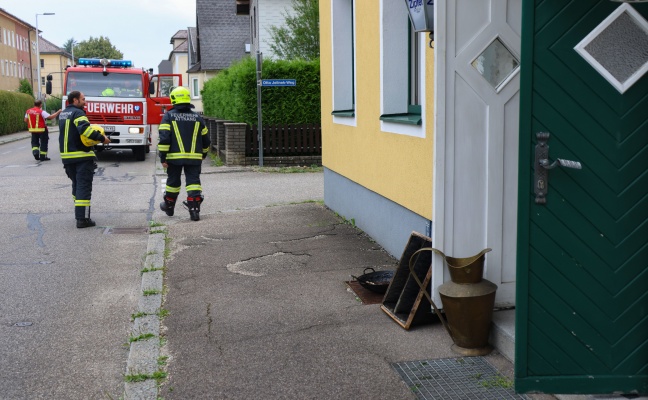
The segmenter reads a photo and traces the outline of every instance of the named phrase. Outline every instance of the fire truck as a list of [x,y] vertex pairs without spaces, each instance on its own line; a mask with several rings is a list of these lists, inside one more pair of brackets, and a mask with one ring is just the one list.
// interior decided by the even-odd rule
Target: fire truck
[[132,149],[136,161],[144,161],[152,143],[152,126],[160,123],[164,113],[171,105],[168,96],[173,87],[182,86],[182,76],[178,74],[153,74],[153,69],[134,68],[130,60],[100,59],[80,58],[77,65],[67,67],[64,73],[64,82],[63,109],[67,104],[67,94],[73,91],[81,91],[86,97],[85,111],[90,123],[101,125],[112,142],[107,145],[100,144],[95,147],[96,152],[113,149]]

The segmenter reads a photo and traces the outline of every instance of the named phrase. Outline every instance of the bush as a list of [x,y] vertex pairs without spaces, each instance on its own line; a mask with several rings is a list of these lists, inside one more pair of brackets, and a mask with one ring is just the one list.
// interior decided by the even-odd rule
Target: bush
[[33,98],[33,90],[30,81],[26,79],[21,79],[19,85],[18,92],[28,94],[32,96]]
[[34,97],[28,94],[8,91],[0,90],[0,135],[5,135],[21,131],[27,130],[27,125],[24,120],[25,111],[34,106]]
[[[297,87],[262,87],[262,115],[264,124],[281,124],[320,123],[320,69],[319,60],[310,61],[296,60],[289,61],[283,60],[264,60],[262,70],[263,79],[296,79]],[[205,115],[254,125],[258,124],[257,109],[256,64],[254,59],[248,57],[234,64],[205,83],[202,93],[204,110]]]
[[48,95],[44,103],[43,108],[45,111],[51,114],[63,108],[62,105],[62,101],[60,95],[54,96],[52,95]]
[[[43,109],[50,114],[54,113],[60,109],[62,109],[62,101],[60,95],[55,96],[53,95],[48,95],[43,105]],[[46,120],[46,123],[50,126],[54,126],[58,124],[58,119]]]

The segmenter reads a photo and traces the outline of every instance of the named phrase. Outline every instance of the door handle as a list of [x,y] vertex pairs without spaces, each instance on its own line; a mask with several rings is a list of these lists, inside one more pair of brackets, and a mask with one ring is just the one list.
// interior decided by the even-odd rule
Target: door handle
[[580,162],[558,158],[553,163],[549,159],[549,150],[548,141],[550,137],[550,133],[546,132],[536,132],[537,142],[535,149],[534,180],[535,204],[546,204],[547,200],[546,197],[548,190],[548,171],[556,167],[560,167],[576,169],[582,169],[582,166]]

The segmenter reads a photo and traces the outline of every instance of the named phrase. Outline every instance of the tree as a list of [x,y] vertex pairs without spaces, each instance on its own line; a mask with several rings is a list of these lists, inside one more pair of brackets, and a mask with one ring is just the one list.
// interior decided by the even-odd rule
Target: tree
[[73,37],[69,39],[63,44],[63,49],[67,52],[71,54],[73,53],[73,45],[76,50],[76,47],[77,43],[76,43],[74,38]]
[[32,96],[33,97],[34,96],[33,91],[33,89],[31,83],[26,79],[21,79],[19,83],[19,85],[18,92],[28,94]]
[[75,58],[98,58],[121,59],[123,58],[123,53],[117,50],[111,43],[109,39],[102,36],[95,38],[91,36],[88,40],[79,42],[75,47]]
[[319,11],[318,0],[291,0],[294,14],[291,15],[287,9],[282,14],[285,19],[285,25],[280,27],[274,26],[270,26],[271,40],[270,47],[277,57],[288,60],[295,59],[303,59],[309,61],[319,58]]

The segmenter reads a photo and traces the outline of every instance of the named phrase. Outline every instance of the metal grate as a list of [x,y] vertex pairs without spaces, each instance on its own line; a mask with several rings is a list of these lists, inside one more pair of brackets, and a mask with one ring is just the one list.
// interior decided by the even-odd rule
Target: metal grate
[[426,400],[448,400],[452,399],[471,400],[481,400],[530,399],[526,396],[515,394],[512,380],[502,375],[497,371],[482,357],[462,357],[460,358],[453,358],[417,361],[398,363],[391,363],[393,367],[419,399]]

